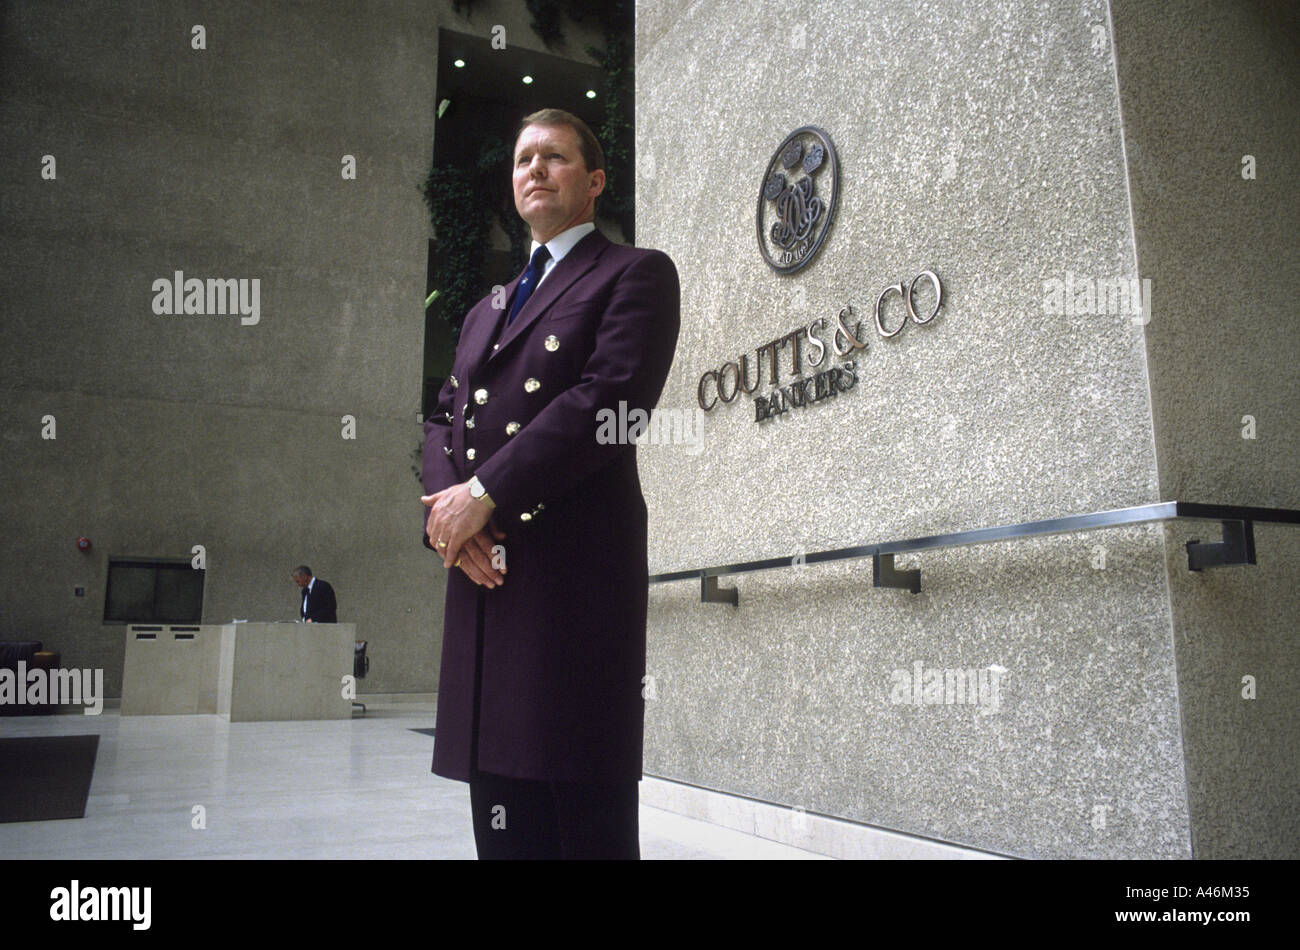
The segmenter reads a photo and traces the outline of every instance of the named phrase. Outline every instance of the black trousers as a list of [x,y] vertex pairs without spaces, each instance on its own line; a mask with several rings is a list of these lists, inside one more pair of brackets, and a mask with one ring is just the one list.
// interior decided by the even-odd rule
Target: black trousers
[[541,781],[515,778],[476,771],[469,782],[475,840],[480,860],[520,859],[639,860],[638,783],[634,781],[612,785]]

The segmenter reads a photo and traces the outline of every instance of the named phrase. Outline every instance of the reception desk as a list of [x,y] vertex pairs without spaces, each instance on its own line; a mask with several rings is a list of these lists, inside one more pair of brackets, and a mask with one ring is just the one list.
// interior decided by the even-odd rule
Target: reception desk
[[231,721],[342,719],[351,717],[351,701],[343,696],[343,677],[353,672],[355,624],[234,623],[222,625],[134,625],[127,628],[121,715],[219,714]]
[[216,713],[222,625],[148,625],[127,626],[120,715],[177,715]]
[[343,696],[343,677],[353,673],[355,624],[241,623],[222,626],[216,712],[233,721],[344,719],[352,717],[351,701]]

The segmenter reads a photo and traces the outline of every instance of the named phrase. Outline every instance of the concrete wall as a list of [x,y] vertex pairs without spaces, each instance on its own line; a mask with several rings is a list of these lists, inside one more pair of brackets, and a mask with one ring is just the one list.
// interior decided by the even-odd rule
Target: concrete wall
[[[642,448],[642,470],[651,516],[651,571],[667,571],[1155,502],[1163,492],[1142,314],[1051,310],[1046,281],[1139,277],[1109,10],[1104,2],[1024,4],[949,1],[914,9],[891,3],[760,4],[667,0],[638,6],[638,242],[672,254],[683,277],[683,335],[661,408],[693,410],[700,375],[791,330],[850,304],[867,319],[879,290],[930,267],[943,277],[947,302],[935,322],[871,344],[858,358],[859,386],[834,399],[758,424],[748,396],[707,413],[702,452],[666,445]],[[1187,793],[1200,761],[1184,740],[1171,587],[1182,583],[1161,526],[943,551],[899,560],[922,568],[922,594],[871,589],[868,561],[734,577],[740,608],[700,603],[696,584],[657,585],[651,592],[646,772],[807,810],[1016,856],[1191,857],[1200,838]],[[770,154],[789,131],[808,123],[828,130],[842,160],[839,214],[819,258],[792,278],[773,275],[756,249],[753,209]],[[894,703],[892,684],[918,660],[928,668],[1003,669],[1000,708]],[[1260,384],[1270,406],[1280,398],[1279,380]],[[1245,491],[1196,500],[1247,501]],[[1277,788],[1274,810],[1295,805]],[[1167,301],[1157,290],[1155,327]],[[1173,361],[1151,374],[1180,372]]]
[[[1284,4],[1188,2],[1159,5],[1113,3],[1116,60],[1139,266],[1152,279],[1154,308],[1146,336],[1162,498],[1300,508],[1300,419],[1295,412],[1300,383],[1300,250],[1295,233],[1300,214],[1300,159],[1296,151],[1295,115],[1300,114],[1300,69],[1297,15]],[[1300,668],[1294,647],[1300,605],[1296,579],[1300,564],[1300,532],[1286,527],[1257,527],[1258,566],[1197,574],[1186,571],[1185,541],[1219,539],[1218,525],[1179,525],[1168,532],[1169,571],[1194,845],[1198,858],[1293,858],[1300,849],[1300,758],[1295,710],[1300,707]],[[1256,698],[1243,699],[1243,676],[1256,679]],[[1254,157],[1254,178],[1242,159]]]
[[[300,599],[288,571],[304,561],[337,589],[341,618],[369,640],[373,666],[365,692],[430,692],[437,684],[444,571],[419,544],[419,488],[409,455],[422,441],[418,420],[428,218],[418,190],[432,156],[438,28],[483,33],[502,23],[512,44],[541,49],[521,2],[479,2],[472,21],[453,13],[450,2],[280,3],[4,3],[0,16],[0,119],[5,129],[0,254],[0,413],[5,491],[0,494],[0,636],[31,636],[62,652],[65,666],[103,666],[108,695],[120,691],[124,627],[101,625],[108,555],[190,557],[192,545],[204,544],[209,559],[203,621],[293,619]],[[155,315],[152,282],[178,270],[189,277],[260,279],[260,323],[245,326],[236,315]],[[195,23],[206,29],[206,51],[190,48]],[[45,414],[56,417],[57,439],[40,438]],[[341,177],[343,155],[356,158],[356,181]],[[57,179],[41,178],[44,155],[55,156]],[[342,438],[345,414],[356,419],[356,439]],[[79,534],[93,539],[90,555],[74,549]]]

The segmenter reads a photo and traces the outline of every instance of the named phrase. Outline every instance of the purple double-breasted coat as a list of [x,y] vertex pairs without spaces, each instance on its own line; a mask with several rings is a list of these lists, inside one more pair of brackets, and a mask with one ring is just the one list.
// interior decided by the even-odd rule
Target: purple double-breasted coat
[[[596,230],[582,238],[553,268],[510,325],[489,295],[466,315],[452,370],[424,430],[423,483],[433,493],[477,475],[497,506],[492,519],[502,531],[507,573],[502,587],[485,591],[454,568],[448,578],[432,772],[467,782],[472,770],[549,781],[610,782],[641,779],[647,606],[647,515],[638,476],[634,437],[600,415],[607,408],[620,421],[639,408],[649,415],[662,391],[674,354],[681,319],[677,269],[663,252],[613,244]],[[503,295],[508,305],[520,278]]]

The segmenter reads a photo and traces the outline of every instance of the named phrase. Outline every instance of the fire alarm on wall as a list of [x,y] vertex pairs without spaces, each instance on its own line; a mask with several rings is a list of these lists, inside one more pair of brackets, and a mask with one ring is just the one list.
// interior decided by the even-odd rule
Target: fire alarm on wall
[[89,551],[91,547],[91,543],[88,537],[78,537],[77,544],[78,549],[83,552]]

